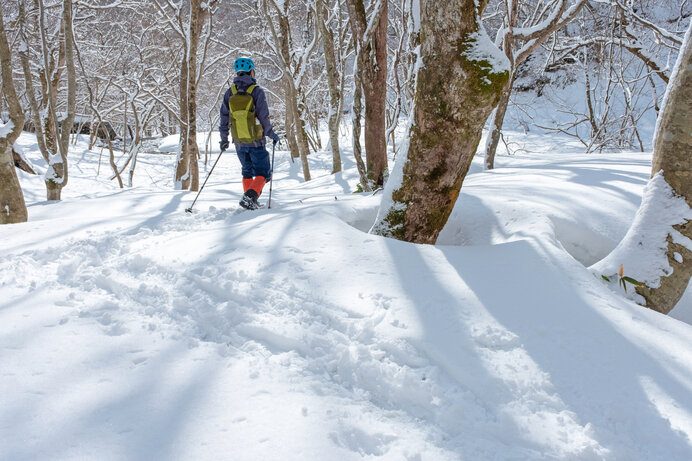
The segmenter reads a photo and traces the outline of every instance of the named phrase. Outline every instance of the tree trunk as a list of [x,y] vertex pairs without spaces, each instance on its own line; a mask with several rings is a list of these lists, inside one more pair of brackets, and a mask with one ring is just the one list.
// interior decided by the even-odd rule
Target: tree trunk
[[365,56],[374,56],[374,63],[367,59],[364,71],[365,78],[362,82],[365,99],[365,121],[364,125],[366,160],[368,177],[376,188],[384,185],[384,173],[387,167],[386,140],[387,53],[388,2],[385,0],[384,7],[371,45],[372,49]]
[[12,77],[12,58],[4,25],[4,11],[0,3],[0,70],[2,78],[2,91],[7,99],[10,119],[7,125],[3,126],[0,137],[0,224],[27,222],[28,217],[27,210],[22,191],[15,168],[12,152],[12,146],[21,133],[24,123],[24,113],[19,102]]
[[[349,13],[349,19],[356,44],[356,66],[354,78],[359,80],[365,99],[365,115],[364,122],[366,161],[368,179],[376,186],[382,185],[384,180],[384,172],[387,168],[386,145],[386,108],[387,36],[388,16],[387,18],[388,0],[383,0],[382,9],[373,13],[381,13],[377,24],[373,30],[373,34],[369,36],[369,25],[364,0],[347,0],[347,5]],[[370,185],[363,185],[364,190],[370,190]]]
[[366,167],[362,157],[362,149],[360,141],[362,108],[362,87],[358,76],[358,72],[354,72],[354,90],[352,114],[352,139],[354,156],[360,179],[360,184],[363,191],[371,191],[370,182],[368,179]]
[[189,60],[187,52],[188,48],[184,43],[185,49],[181,65],[179,88],[180,124],[180,151],[177,157],[177,163],[175,177],[175,190],[188,190],[190,186],[190,156],[188,136],[188,123],[189,117],[188,112],[189,108],[188,101],[188,68]]
[[[74,61],[68,63],[67,58],[68,46],[71,58],[73,46],[72,42],[71,3],[66,0],[63,4],[63,13],[60,26],[60,34],[57,55],[57,63],[54,59],[53,53],[48,46],[47,31],[45,23],[45,6],[43,0],[38,0],[39,29],[41,36],[41,47],[44,71],[41,76],[43,90],[42,121],[45,145],[48,155],[48,167],[45,175],[46,195],[48,201],[56,201],[61,199],[61,191],[67,184],[68,177],[67,150],[69,146],[69,136],[71,129],[67,129],[67,142],[63,141],[60,131],[57,110],[57,99],[62,72],[66,68],[74,76]],[[68,75],[68,118],[72,112],[72,120],[74,120],[74,106],[70,112],[70,104],[74,104],[76,82],[71,80]],[[67,39],[66,26],[66,20],[70,21],[68,28],[70,35]],[[65,119],[62,123],[66,126]]]
[[[677,195],[684,198],[692,214],[692,37],[692,24],[688,31],[686,41],[680,51],[677,66],[677,75],[672,76],[667,101],[661,113],[655,138],[652,176],[661,171],[665,180]],[[665,314],[672,310],[685,292],[692,276],[692,218],[688,217],[684,222],[673,226],[673,232],[669,233],[666,240],[667,246],[665,253],[673,272],[661,276],[659,287],[645,286],[637,287],[636,292],[646,299],[646,306]],[[687,238],[687,244],[680,238],[672,239],[678,233]]]
[[177,189],[196,191],[199,189],[199,169],[198,165],[199,151],[196,133],[196,117],[197,57],[200,37],[204,26],[204,20],[208,10],[206,3],[201,0],[191,0],[189,16],[189,35],[184,40],[183,45],[186,47],[181,65],[180,85],[181,131],[180,135],[181,143],[181,151],[178,158],[175,181]]
[[35,175],[37,174],[26,160],[24,157],[23,157],[13,149],[12,152],[13,160],[15,167],[30,174]]
[[421,0],[421,12],[420,49],[422,64],[418,72],[412,125],[409,132],[409,148],[400,154],[372,232],[411,242],[433,244],[447,221],[459,194],[462,183],[477,149],[487,117],[498,103],[503,89],[509,78],[509,66],[506,56],[494,46],[480,25],[480,13],[474,0],[452,0],[440,3],[433,0]]
[[514,73],[502,90],[502,94],[498,105],[491,119],[490,128],[486,145],[485,154],[485,169],[490,170],[494,168],[494,161],[498,144],[502,133],[502,128],[507,109],[509,104],[511,92],[514,80]]
[[342,165],[340,153],[338,125],[339,125],[339,115],[341,95],[339,88],[339,78],[336,59],[334,49],[334,36],[330,28],[326,23],[326,18],[328,14],[325,7],[325,0],[316,0],[316,19],[322,39],[325,61],[330,100],[328,124],[330,144],[333,160],[332,174],[342,171]]
[[[292,161],[293,159],[300,158],[300,154],[296,137],[295,124],[295,117],[293,113],[292,105],[291,105],[286,102],[286,137],[289,149]],[[284,86],[286,95],[291,91],[288,86],[291,82],[285,82]],[[288,101],[288,96],[286,96],[286,101]]]
[[[301,116],[301,111],[298,99],[298,90],[295,85],[294,77],[288,64],[291,62],[290,43],[290,26],[288,18],[284,12],[279,12],[279,28],[280,50],[282,55],[283,61],[286,65],[284,72],[285,93],[287,112],[290,110],[293,130],[294,140],[289,138],[290,141],[294,141],[300,157],[305,181],[310,181],[311,178],[307,156],[309,155],[309,144],[304,125],[304,121]],[[283,6],[288,10],[288,4]]]
[[206,6],[202,0],[191,0],[190,5],[190,44],[188,80],[188,134],[187,139],[189,144],[188,148],[190,167],[190,191],[199,191],[199,168],[198,164],[199,154],[199,150],[197,142],[197,120],[196,116],[197,108],[196,100],[197,82],[197,53],[207,10]]

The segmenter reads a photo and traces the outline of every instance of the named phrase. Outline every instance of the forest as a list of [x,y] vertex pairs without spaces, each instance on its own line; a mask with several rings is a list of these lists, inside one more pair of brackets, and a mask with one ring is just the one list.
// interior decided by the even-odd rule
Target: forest
[[[684,460],[692,458],[692,81],[692,2],[686,0],[55,0],[2,0],[0,7],[0,371],[0,459],[385,459],[389,460],[544,459]],[[223,117],[243,59],[252,63],[252,78],[265,94],[274,138],[255,142],[272,163],[256,194],[258,210],[244,210],[249,183],[239,141],[224,145]]]

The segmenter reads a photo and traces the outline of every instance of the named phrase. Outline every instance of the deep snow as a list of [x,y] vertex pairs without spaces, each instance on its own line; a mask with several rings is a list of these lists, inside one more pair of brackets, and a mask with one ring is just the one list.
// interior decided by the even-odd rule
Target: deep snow
[[[423,460],[551,459],[692,460],[692,326],[677,319],[692,321],[692,289],[669,317],[643,309],[606,284],[587,267],[607,255],[625,234],[639,205],[650,170],[650,154],[582,155],[558,138],[515,135],[531,153],[498,156],[496,170],[482,173],[480,157],[465,181],[458,204],[436,246],[413,245],[368,234],[382,196],[352,193],[358,179],[347,151],[345,173],[329,176],[331,152],[311,155],[312,181],[303,184],[299,167],[278,151],[271,210],[239,212],[240,168],[232,152],[221,159],[191,215],[185,213],[195,194],[172,190],[174,155],[141,154],[132,189],[119,190],[110,179],[105,154],[97,177],[98,152],[88,152],[82,139],[70,154],[70,181],[60,203],[46,203],[41,179],[21,174],[30,222],[0,228],[0,460],[42,459]],[[17,145],[40,171],[45,171],[31,136],[24,133]]]

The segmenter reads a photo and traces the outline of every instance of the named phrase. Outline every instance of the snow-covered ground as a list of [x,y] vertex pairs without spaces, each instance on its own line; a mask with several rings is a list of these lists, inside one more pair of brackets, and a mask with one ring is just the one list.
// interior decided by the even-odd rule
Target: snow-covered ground
[[[311,155],[313,180],[304,184],[298,163],[291,164],[285,151],[277,152],[271,209],[241,213],[237,204],[241,192],[239,164],[233,153],[224,154],[190,215],[184,212],[196,194],[172,190],[174,154],[140,154],[133,187],[122,191],[111,178],[105,152],[98,170],[99,152],[89,152],[81,139],[70,155],[70,180],[60,203],[46,203],[41,178],[21,174],[30,222],[0,227],[0,460],[96,459],[101,460],[491,460],[690,460],[692,451],[692,289],[668,317],[635,305],[586,267],[606,256],[628,230],[650,172],[650,154],[584,155],[557,137],[513,134],[511,138],[525,146],[516,156],[499,155],[495,171],[483,172],[478,158],[466,180],[458,204],[436,246],[414,245],[367,234],[379,206],[380,194],[352,194],[358,182],[350,151],[344,151],[345,173],[330,175],[330,152]],[[34,138],[25,134],[16,145],[41,170]]]

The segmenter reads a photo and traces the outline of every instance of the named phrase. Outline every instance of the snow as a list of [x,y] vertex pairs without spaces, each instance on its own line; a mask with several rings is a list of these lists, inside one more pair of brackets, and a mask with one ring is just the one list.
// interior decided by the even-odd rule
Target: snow
[[491,72],[498,74],[504,72],[509,72],[510,68],[510,64],[508,59],[505,55],[494,43],[488,36],[484,28],[481,26],[478,31],[469,35],[470,40],[473,45],[467,50],[462,53],[470,60],[473,61],[483,62],[484,61],[488,63]]
[[671,227],[692,220],[692,210],[683,197],[677,196],[671,187],[665,180],[661,170],[650,180],[644,193],[643,202],[626,236],[609,256],[593,266],[593,272],[611,276],[616,274],[621,263],[626,270],[626,275],[653,287],[660,287],[660,275],[673,272],[666,257],[667,239],[669,233],[674,242],[686,247],[692,251],[692,242]]
[[[414,245],[369,234],[383,194],[353,194],[358,180],[351,152],[343,152],[344,172],[330,176],[330,150],[310,155],[312,182],[302,182],[299,163],[291,163],[286,152],[277,152],[271,209],[239,212],[240,168],[234,154],[221,159],[190,215],[184,212],[197,193],[173,190],[174,155],[140,152],[132,188],[118,190],[104,157],[98,176],[99,152],[88,151],[83,137],[70,152],[70,181],[60,202],[46,202],[42,178],[19,172],[31,221],[0,228],[0,459],[100,459],[104,460],[193,459],[275,460],[297,459],[382,460],[536,459],[681,460],[692,459],[692,325],[642,308],[609,287],[586,266],[606,256],[625,235],[637,211],[651,169],[651,153],[582,154],[554,149],[562,140],[553,136],[525,137],[527,152],[509,156],[499,151],[495,170],[483,172],[481,155],[476,158],[454,211],[436,246]],[[46,170],[33,137],[25,132],[15,145],[41,171]],[[691,289],[672,314],[692,319]],[[206,176],[214,158],[199,173]]]
[[0,138],[2,138],[6,137],[11,133],[14,128],[14,124],[11,120],[6,123],[1,125],[0,126]]

